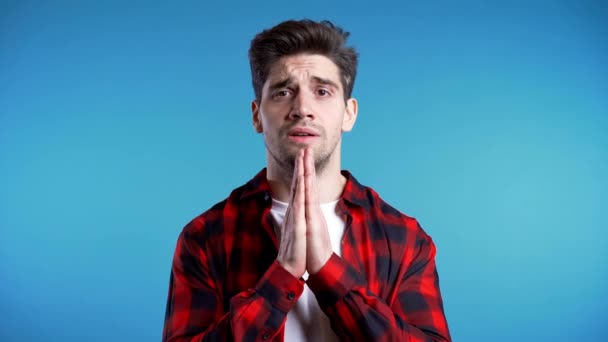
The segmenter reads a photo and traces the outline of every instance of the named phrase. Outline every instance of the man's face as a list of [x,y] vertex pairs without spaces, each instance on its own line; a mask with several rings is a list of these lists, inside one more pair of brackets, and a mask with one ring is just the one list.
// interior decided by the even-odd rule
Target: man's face
[[[345,101],[343,87],[341,83],[339,69],[331,60],[324,56],[311,54],[300,54],[282,58],[272,66],[262,90],[262,97],[259,105],[255,100],[252,104],[253,122],[256,132],[264,134],[265,144],[269,154],[269,163],[275,163],[286,171],[292,170],[298,150],[307,146],[312,146],[316,169],[322,170],[332,155],[339,152],[338,146],[341,140],[341,133],[351,130],[356,117],[357,105],[356,100],[352,98]],[[313,136],[302,136],[307,133]]]

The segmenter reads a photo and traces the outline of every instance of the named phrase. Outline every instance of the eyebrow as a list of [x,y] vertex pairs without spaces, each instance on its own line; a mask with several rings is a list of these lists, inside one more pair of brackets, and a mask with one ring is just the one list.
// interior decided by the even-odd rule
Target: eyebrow
[[[283,88],[293,83],[294,81],[293,77],[289,77],[282,80],[278,81],[274,83],[269,86],[269,91],[272,91]],[[329,79],[320,77],[318,76],[312,76],[311,78],[314,82],[325,85],[328,85],[335,88],[336,89],[340,89],[340,87],[336,83]]]
[[324,85],[328,85],[335,88],[336,89],[340,89],[340,87],[334,82],[332,80],[316,76],[312,76],[311,78],[316,82]]
[[283,88],[292,83],[293,83],[293,79],[292,77],[288,77],[288,78],[281,80],[269,86],[269,89],[271,92],[275,90]]

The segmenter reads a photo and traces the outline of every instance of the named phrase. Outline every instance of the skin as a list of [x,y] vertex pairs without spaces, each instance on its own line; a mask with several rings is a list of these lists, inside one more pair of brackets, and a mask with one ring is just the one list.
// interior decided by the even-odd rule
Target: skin
[[[330,242],[328,229],[319,204],[337,200],[343,191],[346,180],[340,172],[341,133],[351,131],[357,116],[357,101],[353,97],[345,100],[338,67],[329,59],[321,55],[311,54],[299,54],[282,58],[273,65],[263,88],[260,104],[255,99],[252,103],[253,125],[257,133],[263,133],[267,158],[267,176],[273,197],[289,204],[283,224],[278,231],[279,251],[277,259],[282,266],[296,277],[301,277],[307,270],[310,275],[318,272],[333,253]],[[307,127],[315,130],[320,136],[308,143],[297,143],[289,139],[288,131],[295,127]]]

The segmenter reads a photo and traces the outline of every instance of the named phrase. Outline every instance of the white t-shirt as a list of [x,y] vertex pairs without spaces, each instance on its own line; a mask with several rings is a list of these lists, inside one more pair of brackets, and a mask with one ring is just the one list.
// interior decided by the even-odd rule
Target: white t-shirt
[[[340,341],[331,328],[328,317],[323,312],[320,308],[314,294],[305,283],[303,292],[295,305],[288,313],[285,326],[285,341],[320,341]],[[344,218],[340,217],[336,212],[336,207],[338,200],[332,202],[321,204],[321,208],[328,226],[332,248],[337,255],[341,256],[341,251],[340,244],[345,228]],[[278,228],[283,223],[288,204],[283,202],[278,201],[273,198],[272,203],[271,213]],[[306,281],[309,273],[305,273],[303,277]]]

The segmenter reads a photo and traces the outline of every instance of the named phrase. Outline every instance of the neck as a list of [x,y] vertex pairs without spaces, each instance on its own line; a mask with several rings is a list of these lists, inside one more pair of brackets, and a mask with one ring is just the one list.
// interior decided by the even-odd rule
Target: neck
[[[338,200],[342,193],[347,180],[341,173],[339,146],[331,157],[323,169],[316,170],[316,175],[317,191],[319,196],[319,200],[321,204]],[[268,160],[267,171],[267,179],[271,189],[272,197],[279,201],[289,203],[293,172],[284,170],[271,160],[271,156],[267,156]]]

